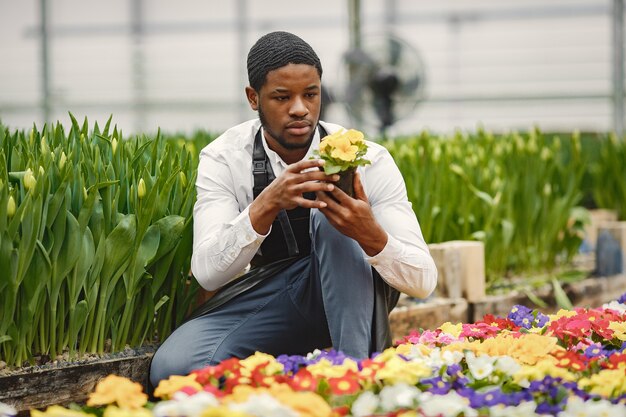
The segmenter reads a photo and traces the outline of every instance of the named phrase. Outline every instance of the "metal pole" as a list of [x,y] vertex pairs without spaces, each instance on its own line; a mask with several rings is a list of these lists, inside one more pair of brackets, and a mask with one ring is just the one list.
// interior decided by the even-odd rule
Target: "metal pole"
[[350,49],[357,49],[361,47],[361,7],[360,0],[349,0],[349,11],[348,15],[349,19],[349,43]]
[[384,19],[385,32],[388,34],[393,34],[394,30],[397,25],[397,0],[384,0],[384,6],[385,10]]
[[144,22],[143,21],[143,0],[133,0],[131,3],[131,14],[132,66],[132,81],[134,97],[135,125],[135,132],[140,132],[145,129],[146,119],[146,88],[145,79],[146,79],[143,49]]
[[243,121],[246,117],[247,102],[243,90],[244,86],[248,85],[247,74],[247,65],[246,61],[247,53],[247,42],[249,22],[247,11],[248,7],[247,0],[237,0],[236,5],[236,9],[237,45],[238,53],[236,56],[237,61],[236,65],[239,69],[239,75],[237,78],[237,91],[239,92],[238,99],[238,117],[240,121]]
[[623,138],[624,130],[624,89],[625,85],[624,76],[624,5],[623,0],[614,0],[613,5],[613,96],[614,124],[615,133],[621,138]]
[[51,107],[50,84],[49,39],[49,24],[47,0],[40,0],[40,30],[41,74],[42,110],[44,123],[47,123],[51,121]]

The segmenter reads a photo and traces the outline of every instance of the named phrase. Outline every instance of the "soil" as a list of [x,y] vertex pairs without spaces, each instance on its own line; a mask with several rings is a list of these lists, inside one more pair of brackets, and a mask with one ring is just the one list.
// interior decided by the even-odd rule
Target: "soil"
[[138,348],[133,348],[126,346],[124,350],[119,352],[111,352],[102,354],[92,353],[87,353],[77,358],[77,356],[70,360],[68,351],[58,356],[53,360],[47,355],[34,356],[32,364],[28,363],[20,367],[9,367],[4,361],[0,361],[0,377],[25,373],[30,373],[76,365],[83,365],[109,359],[116,359],[125,358],[143,355],[147,353],[154,353],[159,345],[146,345]]

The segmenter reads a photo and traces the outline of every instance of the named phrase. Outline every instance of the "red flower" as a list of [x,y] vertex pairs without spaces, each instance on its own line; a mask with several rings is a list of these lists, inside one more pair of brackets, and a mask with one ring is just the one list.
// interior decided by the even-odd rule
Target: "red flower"
[[410,335],[405,336],[401,339],[394,342],[394,346],[397,346],[403,344],[414,344],[419,342],[420,332],[420,331],[415,330],[411,330],[409,334]]
[[485,339],[489,338],[494,337],[498,334],[501,329],[497,326],[495,326],[489,323],[481,322],[473,324],[463,324],[461,334],[460,332],[460,337],[472,337],[478,339]]
[[357,393],[360,389],[360,385],[358,379],[358,375],[353,371],[347,371],[345,375],[341,377],[329,378],[328,381],[332,394],[337,395],[347,395]]
[[224,373],[224,369],[222,364],[219,364],[215,366],[208,366],[202,369],[192,371],[192,373],[196,374],[196,379],[199,383],[203,385],[210,384],[212,380],[216,380],[222,377]]
[[557,366],[563,368],[570,369],[568,370],[578,372],[587,370],[589,362],[588,358],[584,355],[575,352],[569,351],[562,351],[560,350],[553,353],[553,355],[558,361]]
[[502,330],[509,330],[516,331],[521,328],[511,320],[507,318],[497,317],[491,314],[487,314],[483,317],[482,321],[476,322],[476,324],[480,323],[484,323],[492,326],[496,326]]
[[350,407],[347,405],[341,405],[343,406],[334,407],[333,410],[333,415],[342,417],[348,415],[350,411]]
[[609,356],[608,361],[602,363],[602,367],[609,369],[618,369],[620,364],[626,363],[626,353],[616,353]]
[[375,382],[376,378],[376,375],[379,370],[385,366],[385,362],[381,362],[375,361],[371,359],[363,359],[360,364],[361,369],[359,373],[360,379],[368,381]]
[[293,389],[297,391],[309,391],[316,392],[318,385],[318,379],[311,374],[306,368],[301,368],[292,378],[287,380],[287,382],[291,387]]
[[206,392],[208,392],[212,394],[216,397],[219,398],[225,395],[225,393],[220,390],[220,389],[213,385],[209,384],[204,386],[203,389]]

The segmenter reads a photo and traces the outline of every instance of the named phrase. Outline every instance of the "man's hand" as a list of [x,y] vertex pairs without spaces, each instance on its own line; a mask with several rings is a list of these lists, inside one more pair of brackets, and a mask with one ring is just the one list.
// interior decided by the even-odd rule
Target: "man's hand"
[[310,192],[332,191],[333,185],[328,182],[338,181],[339,175],[328,176],[318,168],[323,165],[323,160],[303,160],[296,163],[289,165],[287,169],[266,187],[252,203],[249,210],[250,219],[253,227],[259,234],[266,234],[280,210],[285,209],[289,210],[299,206],[306,208],[315,208],[322,209],[326,207],[326,202],[319,200],[307,200],[302,194]]
[[354,179],[354,190],[355,198],[350,197],[337,187],[333,187],[331,192],[334,199],[324,192],[319,191],[316,193],[318,201],[325,203],[326,207],[321,207],[320,210],[334,227],[343,234],[356,240],[368,256],[374,256],[381,252],[387,243],[388,238],[387,234],[381,226],[376,222],[366,195],[361,182],[359,173],[357,172]]

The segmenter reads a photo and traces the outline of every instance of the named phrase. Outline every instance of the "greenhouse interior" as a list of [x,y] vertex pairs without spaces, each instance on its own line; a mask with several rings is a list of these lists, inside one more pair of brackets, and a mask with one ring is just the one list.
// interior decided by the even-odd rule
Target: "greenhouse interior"
[[0,417],[503,417],[507,416],[626,417],[626,55],[623,0],[441,0],[252,1],[76,0],[0,0],[0,389]]

